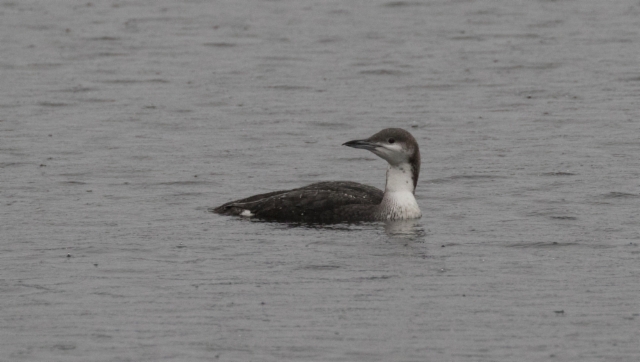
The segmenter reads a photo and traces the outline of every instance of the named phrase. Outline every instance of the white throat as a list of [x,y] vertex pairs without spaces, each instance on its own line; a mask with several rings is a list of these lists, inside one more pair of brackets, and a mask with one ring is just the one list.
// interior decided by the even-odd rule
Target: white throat
[[402,164],[395,166],[390,165],[387,171],[386,180],[385,193],[390,192],[408,192],[413,194],[414,192],[413,174],[411,165],[408,163],[402,163]]
[[395,166],[390,165],[387,171],[386,185],[383,200],[381,204],[381,210],[385,218],[389,220],[410,219],[421,217],[421,212],[414,195],[414,186],[412,174],[412,166],[408,163],[403,163]]

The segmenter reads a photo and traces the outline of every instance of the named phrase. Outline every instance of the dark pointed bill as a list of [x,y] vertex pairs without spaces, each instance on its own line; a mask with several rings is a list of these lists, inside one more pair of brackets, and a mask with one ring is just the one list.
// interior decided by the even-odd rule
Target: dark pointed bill
[[354,148],[364,149],[369,150],[373,150],[378,147],[378,145],[374,143],[370,142],[366,140],[354,140],[345,143],[342,145]]

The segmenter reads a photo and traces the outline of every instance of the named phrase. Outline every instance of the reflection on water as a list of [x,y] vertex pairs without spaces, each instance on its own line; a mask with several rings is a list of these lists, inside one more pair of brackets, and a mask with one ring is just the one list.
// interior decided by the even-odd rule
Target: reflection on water
[[332,224],[310,223],[285,223],[256,219],[249,221],[253,222],[271,224],[274,229],[293,229],[300,228],[318,230],[320,231],[327,230],[349,232],[362,232],[374,230],[379,230],[383,226],[385,234],[391,238],[416,241],[422,241],[426,235],[426,230],[419,219],[379,222],[344,223]]
[[424,228],[419,219],[411,219],[413,220],[390,221],[384,223],[385,232],[389,237],[396,238],[407,239],[417,241],[424,238],[426,234]]

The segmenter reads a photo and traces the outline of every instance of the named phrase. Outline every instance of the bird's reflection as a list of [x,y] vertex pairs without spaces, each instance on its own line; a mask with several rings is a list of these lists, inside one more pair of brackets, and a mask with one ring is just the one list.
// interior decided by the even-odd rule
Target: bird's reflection
[[422,241],[426,234],[426,232],[423,226],[420,222],[420,219],[413,219],[411,220],[407,220],[389,221],[384,223],[385,232],[389,237],[397,239],[402,239],[416,241]]
[[283,229],[302,228],[320,230],[331,230],[347,232],[361,232],[367,230],[380,230],[380,227],[383,227],[385,233],[389,238],[403,241],[424,242],[427,232],[419,219],[413,219],[409,220],[404,220],[380,222],[348,223],[331,224],[297,223],[275,223],[267,221],[257,220],[250,220],[253,222],[269,223]]

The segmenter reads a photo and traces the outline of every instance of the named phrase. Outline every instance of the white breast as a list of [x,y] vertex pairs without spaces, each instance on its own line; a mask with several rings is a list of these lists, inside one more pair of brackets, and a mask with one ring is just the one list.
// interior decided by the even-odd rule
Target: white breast
[[389,220],[414,219],[422,216],[420,209],[413,193],[406,191],[399,191],[397,192],[386,192],[383,199],[381,207],[383,217]]

